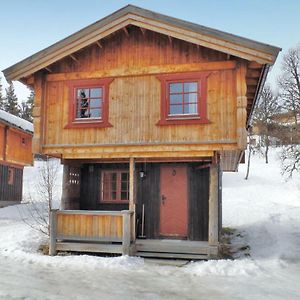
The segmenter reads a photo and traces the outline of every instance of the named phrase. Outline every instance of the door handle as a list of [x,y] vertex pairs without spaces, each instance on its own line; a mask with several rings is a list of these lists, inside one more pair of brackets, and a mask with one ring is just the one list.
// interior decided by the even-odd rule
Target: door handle
[[167,200],[167,198],[163,195],[162,194],[161,199],[163,206],[165,204],[165,200]]

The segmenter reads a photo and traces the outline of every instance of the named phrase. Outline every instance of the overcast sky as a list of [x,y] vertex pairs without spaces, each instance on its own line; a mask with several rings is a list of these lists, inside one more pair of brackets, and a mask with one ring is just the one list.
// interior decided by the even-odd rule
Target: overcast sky
[[[115,0],[111,1],[94,0],[1,0],[0,13],[0,70],[4,69],[69,35],[98,20],[130,3],[141,7],[217,29],[283,48],[283,54],[289,47],[294,47],[300,43],[300,0],[179,0],[164,0],[132,1]],[[281,54],[271,73],[270,80],[274,82],[280,71],[280,64]],[[18,83],[16,87],[18,97],[22,100],[28,96],[27,90]]]

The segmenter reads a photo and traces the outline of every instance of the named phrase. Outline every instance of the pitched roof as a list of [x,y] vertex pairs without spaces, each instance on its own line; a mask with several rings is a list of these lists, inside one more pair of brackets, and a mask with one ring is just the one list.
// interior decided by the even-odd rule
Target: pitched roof
[[131,24],[176,38],[236,56],[251,61],[256,61],[262,64],[272,65],[275,61],[280,48],[258,42],[245,38],[224,32],[182,20],[147,10],[132,5],[128,5],[123,8],[100,20],[88,26],[64,39],[2,71],[8,80],[18,80],[28,76],[77,51],[96,42],[114,32]]
[[5,111],[0,109],[0,123],[4,123],[8,125],[27,132],[32,134],[33,132],[33,124],[30,122],[26,120],[11,114]]

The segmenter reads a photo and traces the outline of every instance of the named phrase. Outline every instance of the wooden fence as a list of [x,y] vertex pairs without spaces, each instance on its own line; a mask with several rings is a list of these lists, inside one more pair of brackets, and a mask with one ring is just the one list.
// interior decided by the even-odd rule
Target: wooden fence
[[[132,227],[133,221],[132,223],[133,212],[128,210],[120,211],[94,211],[72,210],[52,210],[50,216],[50,240],[49,255],[55,255],[57,250],[57,243],[64,241],[64,242],[91,243],[104,244],[103,249],[107,249],[109,243],[118,242],[122,244],[121,253],[127,255],[130,253],[130,244],[134,239]],[[98,244],[98,248],[102,249]]]

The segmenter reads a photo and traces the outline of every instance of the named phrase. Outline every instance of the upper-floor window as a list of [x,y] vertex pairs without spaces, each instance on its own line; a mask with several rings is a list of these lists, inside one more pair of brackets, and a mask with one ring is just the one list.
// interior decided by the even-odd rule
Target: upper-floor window
[[161,118],[157,125],[187,124],[195,124],[208,123],[206,111],[207,78],[209,73],[198,73],[170,74],[157,76],[161,83]]
[[199,81],[176,81],[174,82],[169,82],[167,88],[168,86],[168,116],[194,116],[192,115],[198,116],[199,102]]
[[104,87],[100,86],[99,87],[83,88],[76,88],[76,92],[77,96],[76,98],[77,102],[76,109],[76,119],[81,119],[85,118],[94,119],[102,119],[103,113],[103,88]]
[[108,127],[112,125],[108,123],[109,115],[109,85],[113,79],[106,79],[77,80],[69,82],[69,120],[68,124],[65,128],[88,127]]

